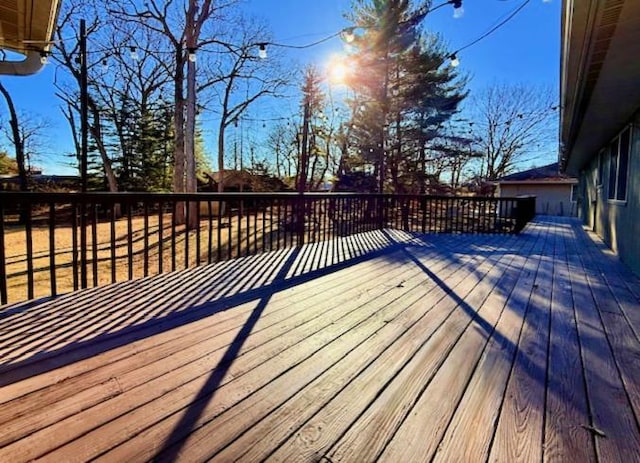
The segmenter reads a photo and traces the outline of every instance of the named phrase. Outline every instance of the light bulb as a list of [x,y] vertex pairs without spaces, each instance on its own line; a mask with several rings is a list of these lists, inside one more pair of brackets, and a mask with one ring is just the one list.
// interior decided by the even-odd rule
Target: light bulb
[[134,46],[130,47],[130,56],[132,59],[137,61],[139,58],[136,47],[132,47]]
[[47,52],[41,52],[40,55],[40,62],[42,65],[46,65],[48,62],[48,57],[46,53]]
[[464,14],[464,10],[462,4],[462,0],[450,0],[449,4],[450,3],[453,4],[454,11],[453,16],[456,20],[457,19],[461,18]]
[[343,32],[343,39],[348,43],[352,43],[355,39],[354,29],[352,28],[345,28]]
[[197,58],[196,56],[196,52],[195,48],[189,48],[188,51],[188,60],[191,62],[196,62]]
[[455,68],[459,66],[460,65],[460,61],[459,60],[455,54],[454,54],[450,56],[450,65]]
[[267,57],[267,55],[266,44],[262,43],[263,44],[259,44],[259,57],[262,59],[266,59]]
[[108,63],[107,59],[103,59],[102,63],[102,67],[103,71],[107,71],[108,69]]

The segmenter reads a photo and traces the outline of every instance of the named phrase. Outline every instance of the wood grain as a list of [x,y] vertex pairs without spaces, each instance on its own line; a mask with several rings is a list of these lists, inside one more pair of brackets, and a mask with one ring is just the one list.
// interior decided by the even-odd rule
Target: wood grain
[[576,238],[572,233],[562,234],[558,233],[556,244],[554,275],[553,281],[550,344],[548,364],[548,373],[544,449],[544,462],[563,461],[580,461],[587,462],[596,460],[593,438],[585,426],[590,421],[584,379],[584,374],[578,339],[578,335],[574,313],[574,305],[571,281],[566,258],[565,240]]
[[377,461],[640,461],[640,338],[640,281],[574,220],[542,217],[529,225],[520,236],[472,235],[419,235],[392,230],[379,230],[319,243],[80,292],[24,306],[11,306],[0,311],[0,427],[0,461],[149,461]]

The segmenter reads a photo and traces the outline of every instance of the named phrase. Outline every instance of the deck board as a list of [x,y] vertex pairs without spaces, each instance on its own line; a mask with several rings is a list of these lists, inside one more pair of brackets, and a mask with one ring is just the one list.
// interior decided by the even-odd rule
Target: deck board
[[[531,274],[522,270],[538,260],[535,256],[529,257],[537,241],[532,241],[520,254],[515,256],[499,283],[484,304],[502,310],[500,317],[470,380],[435,454],[434,461],[446,462],[458,459],[482,461],[486,459],[490,448],[504,393],[517,345],[513,340],[517,340],[523,324],[522,313],[514,309],[523,307],[521,303],[513,301],[518,293],[525,294],[531,291],[533,284]],[[509,305],[510,309],[504,310]]]
[[56,299],[0,307],[0,461],[212,461],[531,461],[640,461],[640,281],[575,220],[539,217],[518,236],[476,235],[423,235],[393,230],[372,231],[328,241],[64,295]]
[[556,236],[554,255],[555,262],[553,279],[547,390],[545,432],[544,461],[596,461],[595,450],[592,434],[585,428],[585,423],[589,423],[589,415],[582,361],[575,317],[571,281],[566,254],[567,250],[565,240],[571,237],[569,230],[559,230]]

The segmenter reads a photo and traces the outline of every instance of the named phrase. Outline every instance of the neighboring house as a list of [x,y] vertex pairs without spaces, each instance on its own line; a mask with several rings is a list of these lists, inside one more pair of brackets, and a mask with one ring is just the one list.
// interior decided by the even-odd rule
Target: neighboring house
[[[275,192],[288,190],[285,184],[279,179],[269,175],[252,173],[246,170],[224,170],[224,192]],[[217,192],[221,176],[219,172],[208,173],[204,171],[203,175],[206,177],[207,185],[203,184],[199,186],[199,191]]]
[[561,90],[561,161],[563,169],[570,175],[579,175],[579,215],[587,226],[598,234],[636,273],[640,274],[640,121],[640,0],[565,0],[563,15]]
[[[245,170],[241,171],[237,170],[224,170],[224,191],[229,192],[248,192],[253,191],[252,186],[253,178],[252,174]],[[203,175],[207,178],[208,185],[199,188],[200,191],[204,191],[217,192],[221,177],[220,172],[204,172]]]
[[576,193],[578,180],[559,172],[559,163],[552,164],[516,173],[503,177],[496,182],[496,195],[504,197],[527,196],[536,196],[536,214],[559,216],[575,216],[577,212]]
[[[34,191],[49,191],[53,190],[68,191],[79,190],[81,185],[81,180],[79,176],[56,175],[44,175],[40,173],[33,173],[33,170],[29,177],[29,179]],[[0,190],[11,190],[18,191],[20,180],[18,176],[12,175],[0,175]]]

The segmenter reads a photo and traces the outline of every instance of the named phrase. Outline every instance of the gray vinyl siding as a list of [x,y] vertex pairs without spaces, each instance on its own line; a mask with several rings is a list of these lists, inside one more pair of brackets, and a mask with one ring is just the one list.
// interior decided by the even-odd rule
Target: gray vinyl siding
[[[631,138],[628,162],[626,201],[608,199],[616,194],[610,191],[615,182],[610,175],[616,170],[611,167],[612,157],[608,150],[598,151],[580,174],[580,195],[578,203],[579,215],[587,227],[599,235],[603,240],[636,274],[640,275],[640,129],[640,116],[636,115],[631,126]],[[602,157],[603,168],[599,169],[599,156]],[[620,127],[621,133],[626,127]],[[598,180],[600,171],[602,178]]]

